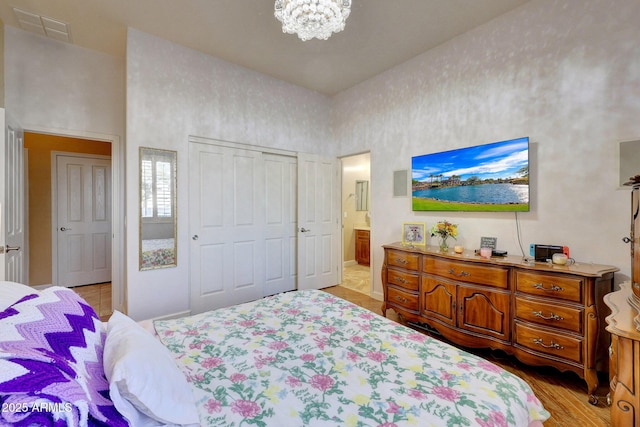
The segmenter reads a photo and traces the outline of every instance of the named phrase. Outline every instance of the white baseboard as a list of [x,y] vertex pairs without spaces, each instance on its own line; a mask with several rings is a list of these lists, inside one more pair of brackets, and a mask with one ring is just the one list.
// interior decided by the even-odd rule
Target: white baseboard
[[176,319],[189,316],[191,315],[191,310],[187,310],[185,311],[168,314],[163,316],[156,317],[151,319],[152,321],[161,320],[167,320]]
[[373,292],[371,295],[371,297],[377,300],[382,301],[384,300],[384,294],[379,292]]
[[354,260],[343,261],[343,267],[347,267],[355,265],[357,265],[357,262]]

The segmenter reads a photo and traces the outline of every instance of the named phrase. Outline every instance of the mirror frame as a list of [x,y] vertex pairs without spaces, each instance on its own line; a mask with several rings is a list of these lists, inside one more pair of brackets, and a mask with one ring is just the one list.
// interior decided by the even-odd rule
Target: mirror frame
[[[145,147],[139,147],[139,270],[143,271],[164,268],[177,267],[177,172],[177,151],[167,150]],[[145,194],[143,182],[144,178],[143,161],[154,157],[169,159],[171,163],[170,168],[170,203],[169,203],[171,215],[168,220],[158,219],[156,202],[152,202],[153,217],[150,221],[143,218],[143,207],[145,199]],[[171,238],[165,237],[150,239],[142,239],[145,234],[145,228],[153,224],[168,224],[164,231],[169,227],[173,232],[173,244],[166,245]],[[153,240],[161,246],[151,248],[145,247],[144,242]],[[152,167],[152,176],[156,176]],[[157,189],[153,188],[154,195]],[[151,186],[155,186],[152,181]],[[148,242],[146,246],[151,246]]]

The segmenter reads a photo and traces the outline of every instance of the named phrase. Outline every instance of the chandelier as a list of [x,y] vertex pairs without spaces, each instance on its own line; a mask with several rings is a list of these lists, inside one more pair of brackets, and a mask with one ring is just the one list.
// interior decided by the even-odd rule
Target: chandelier
[[325,40],[329,38],[333,32],[341,32],[344,28],[345,22],[350,13],[351,0],[275,0],[274,14],[277,19],[282,22],[282,28],[283,32],[291,34],[297,34],[302,41],[306,41],[315,38]]

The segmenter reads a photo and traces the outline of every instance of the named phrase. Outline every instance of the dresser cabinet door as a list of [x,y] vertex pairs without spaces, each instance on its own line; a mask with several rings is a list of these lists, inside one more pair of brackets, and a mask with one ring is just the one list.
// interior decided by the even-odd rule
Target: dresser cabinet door
[[458,327],[472,332],[476,332],[486,336],[492,336],[505,341],[509,341],[510,321],[510,294],[503,292],[496,292],[483,288],[460,285],[457,292],[458,318]]
[[427,318],[433,318],[438,319],[443,322],[450,325],[455,326],[456,320],[456,285],[430,276],[424,276],[422,279],[421,302],[421,314]]

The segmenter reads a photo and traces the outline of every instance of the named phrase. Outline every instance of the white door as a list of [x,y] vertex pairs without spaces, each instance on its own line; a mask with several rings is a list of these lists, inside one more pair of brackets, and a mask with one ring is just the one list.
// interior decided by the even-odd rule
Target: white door
[[340,186],[339,164],[338,159],[299,153],[298,158],[298,289],[319,289],[339,284],[341,276],[339,269],[341,257],[340,244],[341,239],[339,211],[339,191]]
[[264,202],[265,198],[263,175],[264,165],[261,152],[192,142],[190,146],[189,169],[189,217],[191,239],[190,260],[191,312],[196,313],[262,298],[265,264],[264,254],[265,220]]
[[98,156],[94,157],[55,154],[56,185],[53,199],[53,207],[56,211],[53,221],[54,235],[54,267],[57,273],[53,275],[55,284],[62,286],[73,286],[107,282],[111,280],[111,158]]
[[265,221],[265,280],[263,296],[271,295],[296,289],[296,280],[297,234],[296,220],[297,172],[297,161],[295,157],[272,154],[264,154],[265,210],[266,214]]
[[25,203],[24,196],[24,152],[23,131],[18,124],[13,122],[6,117],[4,109],[0,109],[0,119],[3,130],[2,137],[4,143],[0,147],[0,252],[4,258],[0,263],[0,280],[5,280],[26,283],[26,261],[24,210]]

